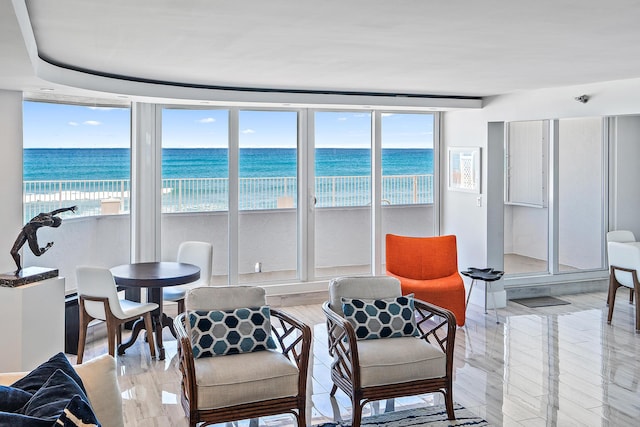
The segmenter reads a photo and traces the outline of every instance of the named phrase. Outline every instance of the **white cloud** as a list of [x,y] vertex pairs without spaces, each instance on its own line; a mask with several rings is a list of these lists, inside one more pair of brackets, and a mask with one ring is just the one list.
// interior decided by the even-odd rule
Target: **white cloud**
[[347,118],[345,117],[340,117],[336,120],[341,121],[347,121]]
[[68,125],[73,126],[78,126],[79,124],[79,123],[72,121],[68,122]]
[[97,126],[101,125],[101,122],[93,120],[86,120],[88,121],[84,121],[83,124],[93,126]]
[[90,106],[86,108],[88,108],[92,110],[112,110],[116,108],[112,107],[104,107]]
[[216,121],[216,119],[211,117],[206,117],[208,118],[199,119],[198,122],[201,123],[212,123]]
[[242,130],[241,133],[246,134],[251,134],[255,133],[255,130],[251,129],[244,129],[246,130]]
[[381,117],[388,117],[396,115],[393,113],[381,113]]

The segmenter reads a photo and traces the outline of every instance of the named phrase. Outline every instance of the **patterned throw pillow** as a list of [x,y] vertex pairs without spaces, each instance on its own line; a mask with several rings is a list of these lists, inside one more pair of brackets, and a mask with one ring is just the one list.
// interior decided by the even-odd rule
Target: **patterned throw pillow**
[[86,395],[76,382],[68,375],[63,371],[59,369],[51,375],[51,376],[22,408],[17,412],[31,417],[44,419],[47,418],[57,419],[74,396],[80,396],[83,400],[88,401]]
[[419,332],[416,326],[414,311],[414,303],[413,294],[390,299],[368,300],[342,298],[342,307],[345,317],[353,326],[357,340],[401,337],[406,336],[418,336]]
[[11,385],[12,387],[21,389],[32,394],[38,391],[42,386],[57,370],[61,370],[73,379],[76,384],[81,388],[83,392],[86,392],[81,379],[66,357],[64,353],[60,352],[34,369],[28,374]]
[[56,422],[55,426],[68,427],[100,427],[101,425],[97,419],[90,405],[79,396],[75,395],[70,401]]
[[19,409],[27,403],[32,397],[32,393],[29,393],[18,388],[0,385],[0,412],[13,412]]
[[268,306],[249,308],[240,308],[232,310],[198,311],[190,311],[188,315],[193,355],[197,358],[258,351],[277,348],[271,335],[270,310]]

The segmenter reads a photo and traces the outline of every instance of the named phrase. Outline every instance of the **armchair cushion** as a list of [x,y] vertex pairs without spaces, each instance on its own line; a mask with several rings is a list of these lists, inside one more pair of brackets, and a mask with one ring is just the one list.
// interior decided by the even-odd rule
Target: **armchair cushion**
[[282,353],[270,350],[257,352],[229,355],[222,357],[202,358],[194,360],[197,391],[198,409],[203,410],[221,408],[233,405],[246,404],[271,399],[294,396],[298,395],[298,368]]
[[368,339],[391,338],[406,336],[418,336],[418,331],[415,320],[413,294],[389,299],[382,299],[368,300],[349,298],[342,298],[342,309],[346,318],[352,325],[358,340]]
[[446,356],[444,352],[424,340],[411,337],[403,337],[391,340],[386,339],[358,341],[358,349],[360,365],[361,386],[366,387],[384,385],[434,378],[440,378],[446,375]]
[[218,310],[206,311],[202,310],[190,311],[188,315],[190,334],[193,354],[195,358],[226,355],[258,351],[277,348],[271,335],[270,310],[268,306],[250,308],[239,308],[231,310]]

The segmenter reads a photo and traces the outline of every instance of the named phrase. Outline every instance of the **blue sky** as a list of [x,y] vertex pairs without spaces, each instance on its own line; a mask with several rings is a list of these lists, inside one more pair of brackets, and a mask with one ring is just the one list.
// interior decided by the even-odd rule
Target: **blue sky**
[[[80,106],[24,101],[24,148],[128,148],[130,139],[130,111],[126,108],[108,108]],[[227,146],[228,134],[228,112],[224,110],[195,110],[167,109],[163,112],[163,146],[169,148],[215,147],[222,148]],[[284,147],[295,148],[297,135],[296,113],[285,111],[240,111],[240,147]],[[370,144],[371,115],[367,112],[316,112],[316,147],[368,148]],[[433,148],[433,120],[431,115],[415,114],[383,114],[382,130],[383,136],[383,148]]]

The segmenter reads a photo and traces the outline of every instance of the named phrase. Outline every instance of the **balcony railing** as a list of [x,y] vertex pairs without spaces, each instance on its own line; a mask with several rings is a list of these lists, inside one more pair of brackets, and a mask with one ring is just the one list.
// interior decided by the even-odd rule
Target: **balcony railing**
[[[130,180],[66,180],[62,181],[24,181],[24,223],[41,212],[48,212],[61,207],[77,205],[79,210],[73,216],[87,216],[130,212]],[[228,209],[228,178],[177,178],[162,180],[162,213],[208,211],[223,211]],[[297,181],[295,177],[239,178],[239,210],[258,210],[296,207]],[[316,208],[370,205],[370,176],[333,176],[315,178]],[[387,205],[433,204],[433,175],[424,175],[398,175],[382,177],[382,202]]]

